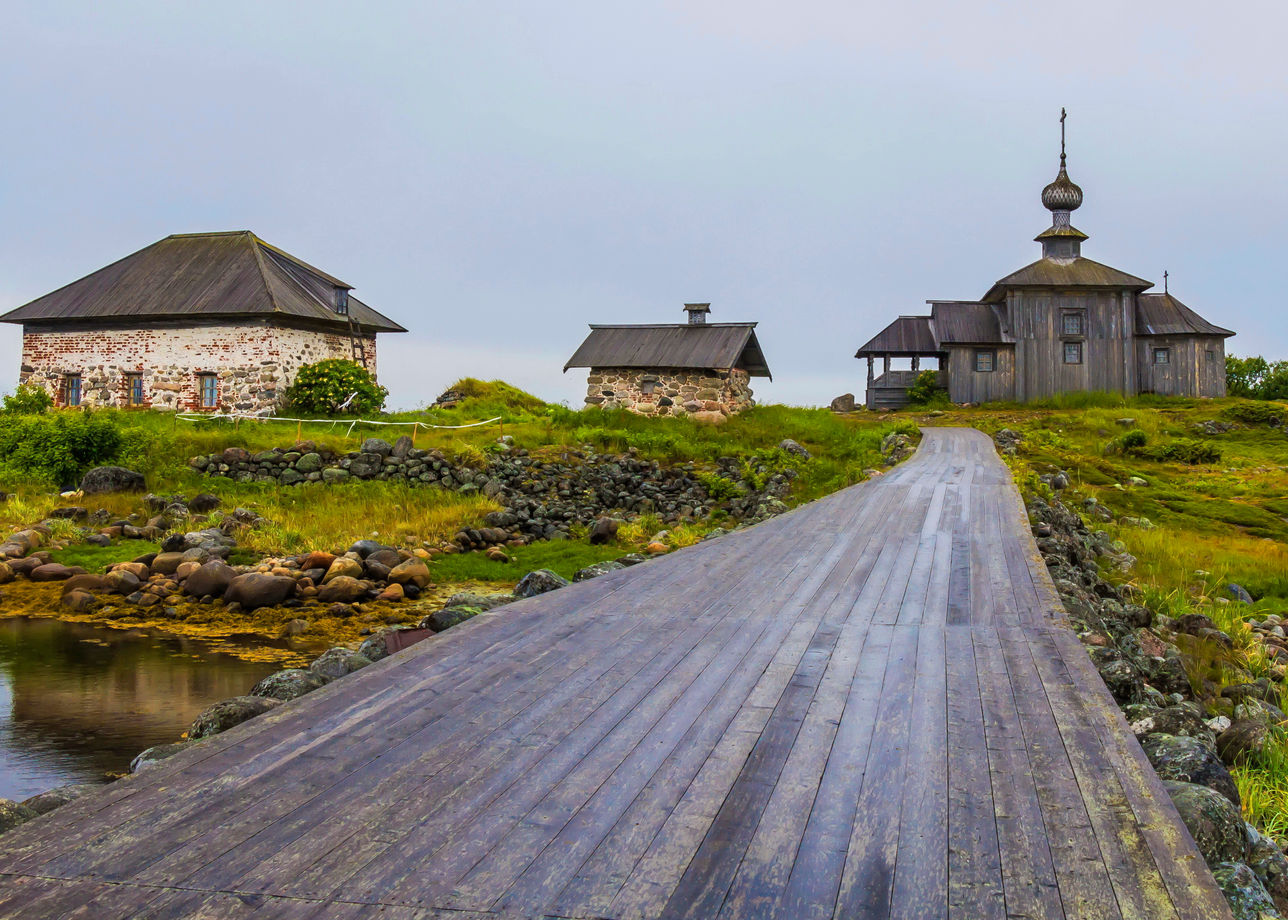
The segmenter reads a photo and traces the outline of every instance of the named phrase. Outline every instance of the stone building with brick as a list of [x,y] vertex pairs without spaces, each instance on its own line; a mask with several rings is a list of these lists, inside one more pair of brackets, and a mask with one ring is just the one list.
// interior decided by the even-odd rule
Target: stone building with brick
[[274,410],[301,365],[329,358],[351,359],[376,374],[376,335],[407,330],[352,296],[352,286],[267,243],[248,231],[173,235],[0,317],[0,321],[23,325],[20,383],[37,383],[51,393],[57,405],[151,408],[185,411],[231,411],[265,414]]
[[749,379],[756,376],[773,379],[755,334],[756,323],[707,323],[710,303],[685,304],[688,320],[686,324],[590,325],[591,332],[563,369],[589,368],[586,405],[608,409],[621,408],[649,416],[689,415],[702,420],[719,421],[755,404]]

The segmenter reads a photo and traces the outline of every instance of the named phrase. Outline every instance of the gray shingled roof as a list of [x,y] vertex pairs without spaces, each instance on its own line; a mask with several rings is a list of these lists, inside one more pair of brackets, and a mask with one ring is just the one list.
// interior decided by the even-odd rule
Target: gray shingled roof
[[1014,287],[1127,287],[1140,291],[1151,287],[1153,283],[1089,259],[1079,257],[1071,260],[1041,259],[997,281],[981,301],[987,303],[999,302],[1005,299],[1006,289]]
[[614,325],[590,325],[591,332],[564,367],[564,371],[574,367],[724,369],[737,367],[747,371],[752,376],[772,377],[754,332],[756,323],[722,323],[718,324]]
[[1014,337],[1003,328],[999,311],[988,303],[932,301],[932,328],[940,346],[957,345],[1004,344],[1014,342]]
[[1138,294],[1136,309],[1136,330],[1138,335],[1209,335],[1227,337],[1235,335],[1233,331],[1214,325],[1203,318],[1168,293]]
[[855,357],[877,356],[908,357],[933,354],[941,351],[930,328],[930,316],[901,316],[856,351]]
[[[351,290],[348,284],[264,242],[247,230],[223,233],[182,234],[170,236],[0,317],[1,322],[36,324],[64,321],[98,321],[118,323],[133,320],[270,316],[347,327],[346,317],[335,312],[335,289]],[[406,332],[405,328],[349,295],[349,313],[360,328],[367,332]]]

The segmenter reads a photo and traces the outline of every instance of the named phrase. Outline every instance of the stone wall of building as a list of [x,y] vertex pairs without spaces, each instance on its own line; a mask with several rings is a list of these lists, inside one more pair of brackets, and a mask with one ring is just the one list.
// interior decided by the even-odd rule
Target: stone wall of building
[[[352,354],[348,335],[244,321],[215,325],[108,328],[56,331],[24,327],[21,381],[40,384],[61,404],[65,379],[71,374],[81,374],[81,405],[129,407],[132,375],[142,377],[143,407],[187,411],[230,411],[267,413],[274,408],[302,365],[329,358],[350,358]],[[215,376],[217,407],[201,406],[201,376]],[[374,375],[376,367],[376,337],[365,337],[366,366]]]
[[586,405],[608,409],[621,408],[649,416],[687,415],[714,421],[739,412],[754,405],[748,372],[740,369],[694,371],[689,369],[663,368],[644,370],[636,368],[592,368],[588,378]]

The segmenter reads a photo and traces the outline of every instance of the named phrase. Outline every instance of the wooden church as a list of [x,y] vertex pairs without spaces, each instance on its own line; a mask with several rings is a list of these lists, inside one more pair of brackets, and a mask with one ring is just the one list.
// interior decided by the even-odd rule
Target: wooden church
[[[1041,202],[1053,215],[1052,225],[1035,238],[1043,246],[1041,259],[997,281],[979,301],[929,301],[930,314],[899,317],[857,351],[856,357],[867,360],[867,408],[874,409],[906,405],[908,389],[927,358],[937,361],[939,380],[953,403],[1035,400],[1073,391],[1104,391],[1202,397],[1225,396],[1225,339],[1235,333],[1207,321],[1167,292],[1146,293],[1153,283],[1081,256],[1081,244],[1089,237],[1071,224],[1071,215],[1083,202],[1083,192],[1067,174],[1062,110],[1060,167],[1056,179],[1042,190]],[[911,370],[891,370],[891,359],[911,359]],[[878,358],[883,363],[880,375],[874,369]]]

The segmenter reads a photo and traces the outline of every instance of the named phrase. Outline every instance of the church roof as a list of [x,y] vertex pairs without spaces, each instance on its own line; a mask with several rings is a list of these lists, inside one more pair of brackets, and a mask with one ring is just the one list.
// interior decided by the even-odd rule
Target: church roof
[[997,281],[981,300],[987,303],[1004,301],[1007,288],[1026,287],[1125,287],[1141,291],[1153,286],[1151,282],[1083,257],[1070,259],[1041,259]]
[[1138,294],[1136,306],[1136,330],[1138,335],[1208,335],[1226,337],[1236,335],[1233,331],[1214,325],[1206,320],[1168,293]]
[[721,323],[637,325],[590,325],[591,332],[564,367],[564,371],[574,367],[724,369],[738,367],[752,375],[773,378],[754,332],[757,323],[745,323]]
[[932,326],[937,340],[941,346],[953,345],[1014,343],[1014,337],[1005,330],[998,310],[988,303],[939,301],[932,303]]
[[930,328],[931,316],[901,316],[857,350],[855,357],[864,357],[870,355],[888,355],[898,357],[907,357],[931,354],[941,351]]
[[[1,322],[36,324],[63,321],[90,321],[119,322],[154,319],[230,318],[252,316],[287,318],[348,328],[347,316],[336,312],[337,291],[349,292],[351,286],[245,231],[172,235],[0,317]],[[406,332],[405,328],[349,295],[348,313],[363,332]]]

